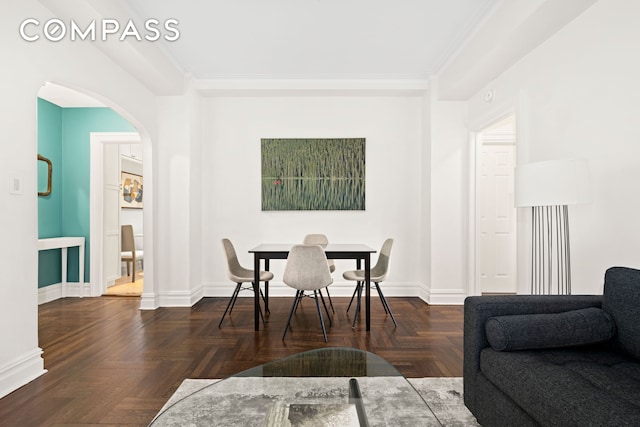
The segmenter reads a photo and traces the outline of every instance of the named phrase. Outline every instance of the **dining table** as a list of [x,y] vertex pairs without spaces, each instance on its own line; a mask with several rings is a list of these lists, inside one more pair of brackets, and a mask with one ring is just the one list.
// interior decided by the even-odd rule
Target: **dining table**
[[[376,250],[364,244],[332,243],[323,246],[327,259],[352,259],[356,261],[356,269],[360,270],[364,260],[365,292],[365,315],[366,331],[370,331],[370,284],[371,262],[371,254],[376,253]],[[260,282],[261,260],[264,260],[264,267],[263,271],[269,271],[271,259],[287,259],[290,249],[296,244],[288,243],[262,243],[248,251],[254,255],[254,280],[253,284],[254,294],[254,325],[255,331],[259,331],[260,325]],[[269,282],[265,282],[265,290],[264,294],[265,308],[266,313],[269,309]]]

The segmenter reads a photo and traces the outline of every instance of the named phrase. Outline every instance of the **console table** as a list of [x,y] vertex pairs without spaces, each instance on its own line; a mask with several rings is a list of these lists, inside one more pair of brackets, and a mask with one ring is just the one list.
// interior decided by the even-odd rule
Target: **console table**
[[70,247],[79,247],[79,279],[80,297],[83,297],[84,289],[84,255],[85,237],[56,237],[54,238],[46,238],[38,240],[38,250],[61,249],[62,256],[61,281],[62,297],[66,297],[67,275],[67,249]]

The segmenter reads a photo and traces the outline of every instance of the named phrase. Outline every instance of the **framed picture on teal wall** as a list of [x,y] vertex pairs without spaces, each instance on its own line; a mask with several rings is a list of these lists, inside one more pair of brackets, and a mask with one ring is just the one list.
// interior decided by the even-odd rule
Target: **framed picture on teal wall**
[[126,208],[143,209],[143,177],[139,175],[133,174],[126,172],[121,172],[121,207]]
[[365,138],[335,138],[333,139],[261,139],[261,154],[262,170],[261,181],[262,211],[295,210],[365,210]]

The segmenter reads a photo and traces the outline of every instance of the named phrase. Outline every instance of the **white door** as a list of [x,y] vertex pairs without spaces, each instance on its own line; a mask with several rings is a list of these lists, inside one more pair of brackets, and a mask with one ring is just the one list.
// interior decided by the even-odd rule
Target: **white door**
[[516,270],[516,209],[514,205],[514,185],[515,145],[483,145],[481,150],[480,183],[478,196],[479,234],[479,252],[480,288],[482,293],[517,293]]
[[103,282],[108,286],[112,285],[116,279],[120,277],[120,221],[119,217],[120,209],[120,165],[119,144],[103,144],[103,246]]

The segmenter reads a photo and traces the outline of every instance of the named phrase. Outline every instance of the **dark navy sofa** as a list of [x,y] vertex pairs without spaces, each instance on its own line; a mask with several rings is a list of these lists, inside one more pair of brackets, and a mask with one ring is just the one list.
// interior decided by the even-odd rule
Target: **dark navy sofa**
[[554,295],[476,296],[465,299],[464,316],[464,403],[483,426],[640,426],[640,270],[614,266],[605,272],[603,295]]

